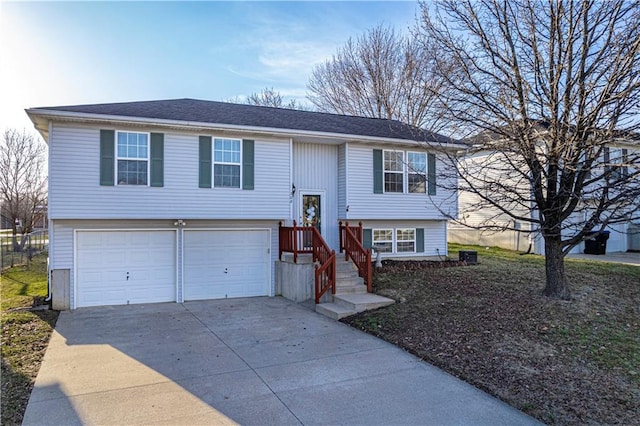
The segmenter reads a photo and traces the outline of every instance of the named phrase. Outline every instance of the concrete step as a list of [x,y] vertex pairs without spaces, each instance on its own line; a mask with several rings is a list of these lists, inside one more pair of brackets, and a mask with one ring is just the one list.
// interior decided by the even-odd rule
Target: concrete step
[[369,293],[361,294],[357,293],[355,294],[336,294],[334,297],[334,303],[341,305],[346,308],[351,310],[355,313],[379,308],[393,304],[395,301],[391,299],[381,296]]
[[339,259],[337,256],[336,263],[336,271],[339,272],[343,272],[356,271],[357,273],[357,267],[353,263],[351,260],[347,261],[344,260],[344,257],[340,256]]
[[360,277],[357,270],[336,270],[336,277],[338,280],[343,279],[347,279],[356,277]]
[[322,303],[316,305],[315,310],[316,312],[336,320],[352,315],[356,313],[351,310],[341,305],[334,303]]
[[357,276],[346,278],[341,278],[337,277],[336,281],[337,287],[341,286],[362,285],[364,284],[364,280],[360,277],[356,275]]
[[334,297],[334,302],[328,303],[323,303],[316,305],[316,312],[337,320],[363,311],[375,309],[393,304],[394,300],[373,294],[369,293],[361,294],[336,294]]
[[363,293],[367,293],[367,289],[365,285],[361,284],[349,285],[338,285],[340,284],[336,285],[336,295],[345,294]]

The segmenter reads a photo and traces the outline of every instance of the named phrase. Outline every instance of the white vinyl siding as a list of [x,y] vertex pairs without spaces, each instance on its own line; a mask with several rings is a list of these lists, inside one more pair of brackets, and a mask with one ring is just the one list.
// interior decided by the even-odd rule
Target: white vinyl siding
[[338,219],[346,219],[347,210],[347,169],[346,165],[347,161],[347,148],[348,144],[344,143],[338,147]]
[[321,196],[322,234],[330,248],[339,251],[338,228],[338,146],[306,143],[293,143],[293,182],[296,187],[296,193],[294,197],[294,218],[298,223],[302,223],[302,215],[300,211],[300,198],[303,192],[309,194],[320,190]]
[[290,153],[288,140],[255,140],[255,189],[251,191],[239,191],[222,188],[215,190],[198,188],[199,144],[197,134],[164,133],[164,188],[133,185],[108,187],[99,185],[99,127],[67,127],[53,125],[49,141],[50,160],[49,173],[49,214],[51,219],[175,219],[179,218],[202,219],[266,219],[281,220],[290,216],[290,181],[289,177]]
[[[361,144],[349,143],[346,157],[348,174],[347,189],[348,197],[345,204],[349,206],[349,211],[346,215],[350,221],[365,219],[423,220],[430,219],[446,219],[446,215],[457,216],[457,200],[455,191],[448,190],[444,187],[456,187],[456,181],[447,181],[444,177],[438,176],[438,181],[443,187],[438,187],[437,195],[430,196],[424,193],[395,193],[373,194],[373,149],[383,149],[385,148]],[[436,171],[444,171],[446,166],[440,155],[436,155]]]

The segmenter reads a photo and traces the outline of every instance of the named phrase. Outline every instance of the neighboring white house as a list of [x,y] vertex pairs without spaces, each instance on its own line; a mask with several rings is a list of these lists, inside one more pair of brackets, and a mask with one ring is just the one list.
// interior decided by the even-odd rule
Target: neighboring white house
[[278,222],[317,225],[330,248],[339,251],[338,221],[363,222],[365,246],[374,244],[389,257],[447,255],[447,215],[457,215],[456,191],[442,189],[436,182],[437,170],[445,164],[433,148],[461,148],[443,136],[428,134],[395,121],[188,99],[36,108],[26,111],[49,146],[49,191],[50,255],[54,302],[74,308],[88,306],[275,295],[273,265],[278,256]]
[[[467,227],[459,223],[451,223],[449,230],[449,241],[458,243],[496,246],[514,250],[525,251],[529,250],[537,254],[544,254],[544,242],[535,225],[525,220],[517,220],[499,209],[482,203],[478,195],[462,189],[465,185],[461,184],[459,195],[459,221],[476,228]],[[534,203],[529,201],[531,190],[527,180],[518,175],[518,171],[506,171],[514,168],[511,160],[507,160],[503,152],[484,150],[460,158],[463,165],[460,170],[466,170],[469,175],[495,172],[499,174],[501,184],[514,187],[521,185],[522,201],[503,206],[509,213],[535,219],[537,214]],[[639,250],[640,230],[640,198],[635,203],[635,213],[628,216],[628,220],[609,224],[605,229],[609,234],[606,251],[610,253],[631,250]],[[628,158],[637,158],[638,146],[636,141],[622,140],[614,142],[605,149],[592,173],[601,173],[601,167],[619,167],[622,174],[629,167],[637,167],[637,161],[631,166],[625,165]],[[589,205],[594,199],[584,199],[579,202],[574,213],[568,218],[562,232],[565,237],[574,235],[581,229],[589,214]],[[570,253],[583,253],[585,249],[584,241],[573,248]],[[597,193],[595,192],[585,198],[594,197]],[[499,166],[504,163],[504,170]]]

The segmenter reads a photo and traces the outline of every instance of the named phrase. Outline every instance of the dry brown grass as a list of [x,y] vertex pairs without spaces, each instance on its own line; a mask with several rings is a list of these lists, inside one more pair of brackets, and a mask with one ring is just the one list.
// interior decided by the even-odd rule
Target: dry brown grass
[[[389,262],[375,274],[374,287],[377,293],[392,297],[399,302],[389,307],[347,318],[346,322],[400,346],[537,418],[550,424],[638,424],[640,417],[640,267],[594,262],[568,260],[566,266],[573,292],[573,300],[569,302],[548,299],[540,295],[544,282],[543,258],[536,256],[521,256],[505,250],[465,247],[478,250],[480,264],[474,266],[415,269],[416,263]],[[455,253],[463,247],[453,246],[450,252]]]

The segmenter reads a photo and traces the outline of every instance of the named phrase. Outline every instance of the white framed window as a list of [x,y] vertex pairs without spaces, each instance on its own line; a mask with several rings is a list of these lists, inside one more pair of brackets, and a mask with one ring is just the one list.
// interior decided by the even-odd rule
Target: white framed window
[[387,253],[393,252],[393,229],[372,229],[372,239],[373,247],[376,252]]
[[132,132],[116,131],[116,167],[117,185],[141,185],[148,186],[149,178],[149,133]]
[[213,149],[213,186],[225,188],[241,188],[241,153],[242,141],[238,139],[229,139],[215,138]]
[[407,164],[408,192],[413,193],[426,193],[426,188],[427,158],[426,153],[412,152],[407,152]]
[[396,253],[414,253],[416,250],[416,233],[415,229],[396,229]]
[[384,186],[384,193],[404,193],[404,176],[405,172],[404,151],[385,151],[383,153]]

